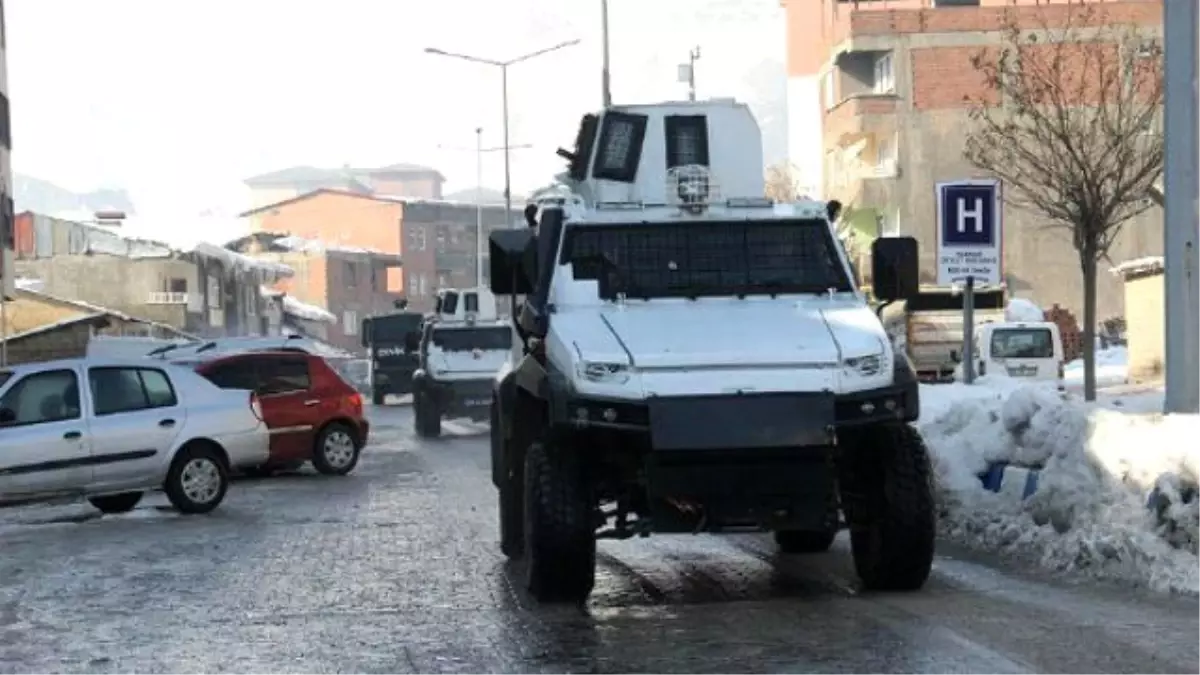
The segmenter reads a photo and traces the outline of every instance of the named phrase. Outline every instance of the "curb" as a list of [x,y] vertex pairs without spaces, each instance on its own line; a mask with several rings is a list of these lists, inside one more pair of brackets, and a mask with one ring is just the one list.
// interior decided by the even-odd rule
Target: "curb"
[[1040,471],[1036,469],[1015,466],[1003,462],[993,464],[984,472],[978,475],[984,489],[995,493],[1016,496],[1025,499],[1035,493],[1038,487]]

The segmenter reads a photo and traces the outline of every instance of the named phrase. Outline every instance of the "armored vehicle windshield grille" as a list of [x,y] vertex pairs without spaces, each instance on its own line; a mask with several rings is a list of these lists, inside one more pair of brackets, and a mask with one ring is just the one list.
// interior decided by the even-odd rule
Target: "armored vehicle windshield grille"
[[782,220],[778,221],[735,221],[629,224],[576,224],[567,228],[560,262],[573,264],[575,279],[592,279],[600,282],[600,294],[606,300],[622,293],[632,298],[721,296],[796,293],[818,293],[833,289],[846,292],[852,288],[825,220]]
[[432,344],[444,351],[497,350],[509,350],[512,346],[513,335],[511,329],[506,326],[491,326],[489,327],[450,328],[435,328],[432,334]]
[[418,313],[399,314],[378,316],[369,319],[370,323],[371,342],[382,345],[389,344],[403,343],[406,335],[419,330],[423,319],[422,315]]

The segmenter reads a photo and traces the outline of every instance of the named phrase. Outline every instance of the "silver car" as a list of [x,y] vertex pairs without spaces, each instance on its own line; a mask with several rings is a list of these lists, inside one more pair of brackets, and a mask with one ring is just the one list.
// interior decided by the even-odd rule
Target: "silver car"
[[144,491],[161,487],[179,512],[204,514],[219,506],[227,490],[230,470],[262,465],[269,455],[269,436],[257,398],[249,391],[220,389],[189,369],[141,358],[86,358],[21,365],[0,369],[0,503],[24,502],[75,495],[83,496],[104,513],[130,512],[138,503]]

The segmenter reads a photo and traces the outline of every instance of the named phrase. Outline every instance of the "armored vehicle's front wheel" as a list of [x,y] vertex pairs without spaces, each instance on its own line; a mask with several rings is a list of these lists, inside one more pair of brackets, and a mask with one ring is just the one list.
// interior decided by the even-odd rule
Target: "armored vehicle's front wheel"
[[779,550],[784,553],[789,554],[817,553],[827,551],[831,546],[837,534],[836,530],[822,531],[809,531],[787,530],[785,531],[775,531],[774,537]]
[[916,590],[925,584],[932,566],[936,528],[936,520],[931,465],[926,447],[919,433],[909,425],[897,423],[872,427],[854,433],[845,446],[840,484],[843,509],[851,531],[852,552],[857,573],[866,588],[874,590]]
[[433,397],[427,392],[419,390],[415,393],[413,406],[414,424],[417,435],[424,438],[435,438],[441,435],[441,414]]
[[594,587],[596,543],[591,492],[577,459],[569,449],[553,447],[541,442],[535,442],[528,448],[524,463],[524,551],[527,589],[540,602],[558,602],[583,603]]

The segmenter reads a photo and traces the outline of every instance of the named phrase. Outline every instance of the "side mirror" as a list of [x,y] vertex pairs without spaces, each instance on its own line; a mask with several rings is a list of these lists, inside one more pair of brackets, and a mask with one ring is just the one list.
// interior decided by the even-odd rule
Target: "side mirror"
[[537,273],[538,265],[536,248],[537,234],[533,229],[505,229],[493,231],[489,237],[489,278],[491,291],[498,295],[527,295],[532,293]]
[[883,301],[891,301],[911,299],[919,293],[919,273],[918,244],[914,237],[882,237],[874,240],[871,247],[872,257],[872,289],[876,298]]
[[405,334],[404,343],[406,351],[413,352],[420,350],[421,333],[417,332],[410,332]]
[[950,350],[950,359],[955,363],[961,363],[962,361],[961,355],[958,350]]
[[0,408],[0,425],[7,425],[16,422],[17,418],[15,411],[9,408]]

